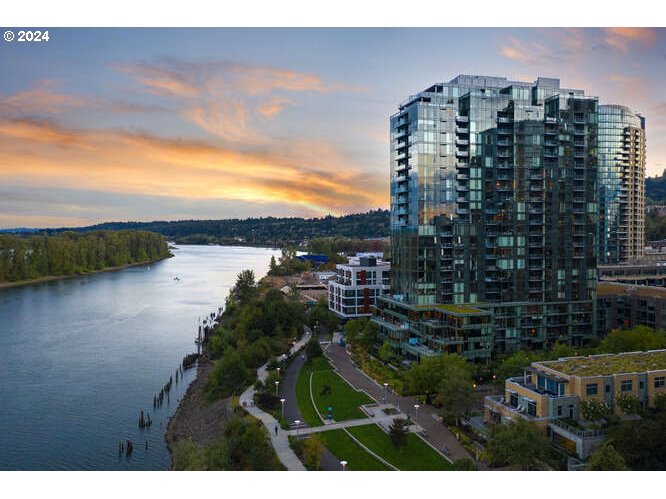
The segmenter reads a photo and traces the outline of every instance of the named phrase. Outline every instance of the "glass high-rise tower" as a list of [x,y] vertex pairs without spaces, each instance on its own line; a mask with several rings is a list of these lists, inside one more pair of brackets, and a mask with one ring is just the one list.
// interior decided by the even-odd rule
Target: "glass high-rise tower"
[[600,216],[598,229],[599,253],[599,264],[627,263],[644,256],[645,234],[645,151],[646,147],[645,132],[645,119],[624,106],[616,105],[600,105],[599,110],[599,172],[598,199]]
[[557,79],[539,78],[534,82],[517,82],[495,77],[461,75],[446,83],[438,83],[405,101],[391,118],[391,220],[392,296],[379,300],[375,317],[385,339],[404,354],[418,357],[453,351],[475,359],[488,359],[493,351],[511,351],[523,348],[545,348],[559,341],[576,345],[596,335],[594,317],[597,245],[597,187],[599,114],[597,98],[585,96],[582,90],[561,89]]

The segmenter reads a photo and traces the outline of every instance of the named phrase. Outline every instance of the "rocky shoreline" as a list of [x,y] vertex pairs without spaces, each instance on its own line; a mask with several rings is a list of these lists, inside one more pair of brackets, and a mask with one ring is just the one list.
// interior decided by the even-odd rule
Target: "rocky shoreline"
[[224,429],[223,422],[227,419],[230,406],[230,399],[222,399],[209,403],[203,391],[215,363],[202,357],[197,366],[197,375],[188,388],[186,393],[180,402],[174,414],[169,421],[165,435],[165,439],[170,453],[173,454],[173,449],[178,441],[189,438],[197,445],[203,447],[222,437]]

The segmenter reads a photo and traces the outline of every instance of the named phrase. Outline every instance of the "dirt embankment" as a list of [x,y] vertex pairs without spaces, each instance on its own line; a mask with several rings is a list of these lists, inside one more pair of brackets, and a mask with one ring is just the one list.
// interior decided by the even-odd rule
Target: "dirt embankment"
[[198,365],[196,378],[190,385],[185,395],[179,404],[174,416],[170,419],[165,436],[168,448],[172,451],[176,442],[182,439],[191,438],[192,442],[200,446],[207,445],[223,436],[224,424],[225,419],[229,416],[230,400],[224,399],[209,403],[204,393],[204,389],[214,365],[212,361],[202,359]]

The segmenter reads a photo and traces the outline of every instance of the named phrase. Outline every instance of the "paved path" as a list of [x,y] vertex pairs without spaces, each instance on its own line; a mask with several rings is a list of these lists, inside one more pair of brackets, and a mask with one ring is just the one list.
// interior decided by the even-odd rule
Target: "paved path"
[[[289,471],[306,471],[304,466],[290,447],[288,440],[289,432],[281,429],[278,421],[271,415],[265,412],[253,404],[253,399],[255,391],[253,384],[240,395],[240,405],[252,415],[262,421],[267,430],[270,437],[271,443],[274,448],[279,459]],[[299,350],[310,340],[311,334],[308,330],[303,336],[290,350],[290,354]],[[257,376],[262,382],[266,380],[268,373],[267,374],[266,363],[257,370]]]
[[[280,386],[280,391],[285,399],[284,416],[287,421],[292,422],[296,420],[305,421],[298,405],[296,394],[296,385],[299,374],[305,361],[301,356],[297,356],[286,369],[283,380]],[[322,456],[319,469],[322,471],[341,471],[341,466],[339,461],[327,448]],[[299,435],[305,429],[303,422]],[[319,335],[320,339],[324,336],[321,332]],[[305,332],[310,330],[305,326]],[[295,435],[295,431],[292,433],[287,433]]]
[[[446,446],[449,450],[448,457],[453,461],[466,458],[473,459],[473,458],[450,431],[439,421],[437,409],[429,405],[421,404],[418,413],[418,425],[427,431],[426,439],[434,448],[442,450]],[[384,398],[384,387],[373,380],[354,365],[347,351],[336,342],[335,339],[325,353],[339,374],[357,388],[363,390],[378,402]],[[392,404],[415,420],[415,411],[414,406],[417,402],[415,397],[405,397],[397,395],[389,390],[387,403]],[[480,469],[486,468],[479,462]]]
[[[384,423],[389,426],[396,417],[400,417],[400,415],[393,415],[379,418],[364,418],[331,423],[321,426],[302,428],[298,429],[298,434],[302,435],[350,427]],[[288,431],[288,435],[296,435],[297,431],[294,429]]]

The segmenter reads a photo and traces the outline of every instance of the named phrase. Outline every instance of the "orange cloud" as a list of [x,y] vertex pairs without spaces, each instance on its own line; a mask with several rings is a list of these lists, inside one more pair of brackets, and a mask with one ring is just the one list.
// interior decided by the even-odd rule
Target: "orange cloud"
[[204,63],[195,63],[176,60],[164,60],[156,64],[141,64],[114,66],[118,70],[127,74],[149,92],[175,98],[181,107],[180,115],[209,133],[228,142],[243,142],[256,143],[267,139],[258,129],[263,121],[272,119],[294,101],[285,97],[283,93],[306,92],[326,93],[345,91],[363,91],[359,88],[336,83],[327,84],[318,75],[286,69],[219,61]]
[[51,80],[43,80],[36,85],[33,89],[0,98],[0,114],[16,116],[24,115],[47,114],[52,114],[60,112],[67,108],[78,107],[82,106],[86,104],[86,100],[82,98],[56,92],[55,89],[56,83]]
[[331,146],[303,143],[266,153],[239,152],[203,141],[160,138],[152,135],[114,131],[69,130],[47,122],[35,121],[1,120],[0,125],[0,164],[14,166],[0,170],[0,183],[49,188],[67,188],[176,197],[186,199],[233,200],[272,204],[279,203],[321,214],[351,212],[386,205],[387,180],[383,176],[369,177],[345,161],[343,156]]
[[290,101],[285,99],[277,98],[273,98],[266,102],[262,103],[257,107],[257,111],[262,115],[267,118],[271,119],[282,111]]
[[148,92],[159,95],[163,95],[179,97],[192,97],[198,95],[200,92],[195,83],[188,76],[172,70],[154,65],[144,64],[138,64],[134,65],[123,65],[111,66],[115,69],[129,75],[146,88]]
[[604,29],[605,36],[604,41],[612,47],[626,53],[629,49],[631,43],[638,43],[646,47],[650,47],[657,41],[657,34],[655,30],[651,28],[635,27],[610,27]]
[[560,59],[547,47],[538,43],[528,43],[513,37],[508,37],[508,44],[501,46],[499,52],[501,56],[528,65],[544,65],[556,59]]

